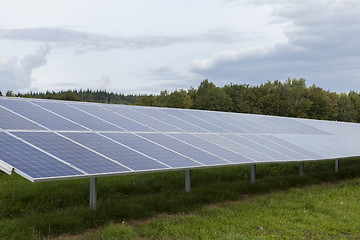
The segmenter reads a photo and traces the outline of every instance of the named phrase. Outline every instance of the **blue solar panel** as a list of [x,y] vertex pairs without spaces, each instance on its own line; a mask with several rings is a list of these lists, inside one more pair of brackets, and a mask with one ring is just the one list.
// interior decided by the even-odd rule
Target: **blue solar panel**
[[0,107],[0,114],[1,118],[0,125],[0,129],[17,130],[45,130],[45,129],[34,123],[25,119],[22,117],[11,112]]
[[67,105],[67,104],[56,102],[46,102],[42,101],[42,102],[38,101],[40,102],[36,102],[36,104],[41,106],[58,114],[79,124],[83,126],[92,130],[99,131],[115,131],[124,130],[117,127],[97,118],[90,115],[72,107]]
[[47,111],[30,103],[26,101],[20,100],[22,101],[16,100],[1,100],[1,105],[19,114],[48,128],[52,130],[87,130],[73,123]]
[[176,138],[188,143],[201,149],[203,149],[213,154],[229,161],[235,164],[243,163],[254,163],[254,161],[238,153],[229,150],[215,144],[197,136],[191,134],[187,134],[176,133],[172,134],[168,134]]
[[204,111],[192,110],[194,111],[187,111],[186,113],[193,116],[201,119],[205,119],[208,122],[214,125],[221,126],[221,128],[222,128],[229,132],[236,133],[245,133],[247,132],[243,129],[242,129],[235,124],[233,124],[223,121],[219,121],[219,119],[214,118],[215,115],[219,115],[218,114],[214,114],[214,112]]
[[129,172],[130,170],[89,150],[80,146],[77,144],[54,133],[48,132],[19,132],[13,134],[19,137],[44,150],[68,163],[81,169],[90,174],[101,174],[116,173]]
[[139,135],[157,143],[171,149],[196,161],[206,166],[223,165],[228,164],[230,163],[222,159],[204,151],[189,145],[173,138],[164,134],[160,133],[140,133]]
[[285,154],[286,153],[278,152],[281,151],[277,148],[274,149],[274,146],[278,147],[275,145],[270,143],[264,139],[260,138],[261,137],[251,135],[241,136],[230,134],[224,135],[226,134],[222,135],[221,136],[241,145],[258,152],[260,152],[264,154],[277,160],[293,160],[294,158]]
[[232,117],[235,114],[233,113],[216,113],[218,114],[213,114],[212,117],[220,121],[220,123],[225,122],[229,124],[234,125],[242,130],[247,133],[264,133],[264,131],[258,128],[251,126],[245,121],[240,122],[236,120],[236,119]]
[[134,170],[139,171],[159,169],[165,169],[169,167],[146,156],[132,150],[126,147],[108,139],[98,134],[94,133],[61,133],[64,135],[87,147],[92,149],[120,163]]
[[329,134],[326,132],[322,131],[318,129],[307,125],[298,120],[301,120],[299,119],[290,118],[280,117],[273,117],[272,121],[275,122],[280,125],[285,126],[289,129],[291,129],[293,133],[304,134]]
[[282,132],[278,130],[279,129],[270,125],[271,126],[269,126],[263,123],[260,121],[255,120],[257,119],[251,118],[249,114],[241,114],[243,115],[236,114],[232,114],[231,117],[232,118],[238,122],[240,124],[245,124],[255,129],[260,129],[258,130],[262,133],[268,133],[277,134]]
[[288,133],[290,134],[299,133],[294,130],[294,127],[289,126],[285,124],[280,124],[282,123],[278,120],[280,119],[279,117],[269,116],[263,115],[265,116],[257,115],[244,115],[244,117],[253,123],[258,125],[263,129],[267,129],[265,130],[269,133]]
[[269,163],[284,161],[298,161],[360,156],[360,124],[242,114],[193,110],[85,103],[45,100],[10,98],[0,98],[0,168],[9,173],[9,166],[13,166],[17,172],[33,181],[94,176],[122,174],[145,171],[160,171],[174,169],[185,169],[236,164]]
[[142,113],[135,111],[130,108],[126,106],[119,106],[113,107],[115,106],[109,107],[111,106],[106,106],[104,107],[110,109],[113,111],[130,118],[131,119],[136,121],[158,131],[165,132],[177,132],[182,131],[182,130],[178,128],[164,122],[162,122],[156,119]]
[[111,133],[107,133],[103,134],[119,142],[139,151],[164,163],[172,167],[177,168],[181,168],[198,167],[202,165],[194,161],[175,152],[165,148],[141,137],[134,134]]
[[299,146],[317,154],[321,156],[322,158],[320,159],[325,159],[331,157],[332,155],[332,149],[330,148],[321,141],[314,135],[302,135],[300,138],[295,135],[287,135],[283,134],[278,136],[277,137],[282,139],[292,144]]
[[276,136],[268,135],[262,135],[263,138],[267,139],[272,142],[288,148],[289,149],[295,152],[303,155],[304,156],[298,155],[294,155],[299,157],[297,159],[309,159],[307,160],[315,159],[322,159],[323,157],[317,154],[299,146],[295,144],[291,144],[291,143],[284,140]]
[[105,109],[102,104],[71,104],[78,108],[89,113],[101,118],[119,127],[128,131],[142,131],[146,132],[153,131],[155,130],[148,127],[134,121],[126,117],[116,113],[108,109]]
[[134,110],[138,111],[157,119],[163,122],[169,123],[178,127],[178,128],[187,132],[207,132],[206,130],[201,128],[197,126],[182,120],[159,110],[158,108],[148,107],[134,107]]
[[202,128],[210,132],[229,132],[219,126],[206,122],[206,120],[203,120],[187,114],[188,111],[179,109],[165,109],[167,108],[161,109],[158,110],[168,114],[187,122]]
[[288,148],[290,146],[285,146],[281,144],[268,140],[270,139],[266,139],[267,135],[248,135],[244,136],[238,136],[239,139],[240,137],[244,143],[244,141],[249,142],[253,142],[266,147],[275,151],[279,153],[281,153],[282,157],[278,157],[277,159],[282,160],[292,160],[296,159],[300,160],[303,159],[307,159],[307,157],[303,154],[295,151]]
[[51,177],[71,177],[84,175],[83,173],[65,164],[29,145],[3,132],[0,132],[0,159],[5,162],[9,164],[16,169],[25,174],[32,180]]
[[195,134],[195,135],[205,139],[218,145],[240,154],[244,156],[257,162],[276,162],[276,160],[275,159],[260,152],[255,151],[251,149],[229,140],[218,135],[214,134]]

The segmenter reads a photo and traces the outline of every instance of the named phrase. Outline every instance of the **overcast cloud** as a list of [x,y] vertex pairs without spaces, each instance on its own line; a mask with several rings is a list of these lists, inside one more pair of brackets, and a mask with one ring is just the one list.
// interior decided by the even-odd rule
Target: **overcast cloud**
[[0,39],[23,41],[33,41],[45,43],[55,43],[60,45],[75,47],[75,53],[83,53],[89,51],[105,51],[115,49],[124,49],[122,48],[135,49],[161,47],[179,43],[203,42],[216,43],[230,43],[238,41],[242,38],[240,33],[228,31],[224,29],[210,30],[206,33],[180,36],[162,36],[150,35],[132,36],[116,37],[84,32],[63,28],[31,28],[27,29],[0,29]]
[[[284,1],[278,1],[282,6],[274,9],[273,14],[275,20],[289,22],[288,26],[283,30],[288,41],[271,46],[252,49],[229,51],[224,51],[214,54],[211,58],[193,60],[191,70],[217,82],[223,84],[230,82],[245,82],[253,84],[259,84],[267,80],[283,80],[289,77],[306,77],[310,83],[315,83],[321,87],[335,91],[359,90],[360,84],[360,69],[356,66],[360,66],[360,24],[359,20],[360,12],[360,6],[357,1],[298,1],[291,3]],[[263,4],[271,1],[256,1]]]
[[61,90],[80,88],[105,89],[112,91],[131,93],[157,93],[165,89],[197,87],[201,81],[206,78],[218,85],[233,83],[258,85],[268,80],[285,80],[289,77],[294,78],[306,78],[309,85],[313,83],[328,90],[340,92],[354,90],[359,91],[360,85],[360,20],[360,4],[354,0],[315,0],[310,1],[280,0],[208,0],[172,2],[161,0],[137,2],[126,0],[120,2],[108,1],[79,0],[75,3],[69,0],[50,3],[44,0],[24,1],[13,2],[0,0],[0,91]]

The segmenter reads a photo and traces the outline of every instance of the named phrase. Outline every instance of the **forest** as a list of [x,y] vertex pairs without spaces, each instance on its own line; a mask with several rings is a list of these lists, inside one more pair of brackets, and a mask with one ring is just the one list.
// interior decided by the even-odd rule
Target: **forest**
[[82,90],[72,90],[56,92],[22,93],[15,94],[11,91],[6,92],[6,96],[10,96],[66,100],[122,104],[132,104],[146,106],[197,109],[233,112],[270,115],[340,121],[353,122],[360,122],[360,94],[356,91],[350,91],[348,94],[342,93],[331,92],[314,85],[307,87],[305,79],[289,79],[283,82],[277,80],[267,82],[257,86],[252,86],[248,84],[229,84],[222,87],[217,86],[208,80],[203,80],[197,88],[182,89],[171,92],[166,90],[161,91],[159,95],[127,95],[104,91]]

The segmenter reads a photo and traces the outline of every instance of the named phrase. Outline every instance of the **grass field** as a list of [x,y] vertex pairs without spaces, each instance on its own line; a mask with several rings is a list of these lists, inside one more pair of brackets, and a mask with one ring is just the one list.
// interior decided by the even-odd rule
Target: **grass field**
[[340,161],[340,173],[334,174],[334,161],[310,162],[305,164],[305,176],[300,177],[297,163],[262,165],[257,166],[257,183],[250,184],[250,166],[219,168],[192,171],[192,194],[184,193],[184,172],[173,172],[123,176],[98,179],[98,211],[90,211],[88,207],[89,193],[89,180],[75,180],[41,183],[32,183],[18,176],[9,176],[0,173],[0,239],[177,239],[339,239],[360,239],[360,158],[353,158]]

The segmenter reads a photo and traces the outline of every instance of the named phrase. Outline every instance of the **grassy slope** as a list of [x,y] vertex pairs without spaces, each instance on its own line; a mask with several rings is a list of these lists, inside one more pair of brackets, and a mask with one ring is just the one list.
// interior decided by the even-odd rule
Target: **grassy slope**
[[[108,235],[124,235],[124,238],[139,236],[146,238],[180,238],[190,239],[194,238],[205,239],[215,237],[226,239],[242,239],[247,236],[256,237],[284,236],[288,238],[301,235],[311,238],[352,238],[359,237],[359,198],[360,194],[359,181],[355,178],[360,177],[359,159],[349,159],[341,162],[341,174],[334,174],[334,161],[313,162],[305,164],[306,177],[298,177],[298,164],[262,165],[257,167],[257,184],[249,184],[250,166],[211,169],[194,171],[192,177],[192,194],[184,194],[184,172],[176,172],[149,174],[104,178],[99,178],[98,189],[98,211],[94,212],[88,210],[89,180],[77,180],[34,184],[17,176],[0,175],[0,239],[33,239],[64,234],[78,234],[93,228],[102,227],[100,231],[96,233],[81,235],[86,238],[112,239]],[[175,218],[162,218],[135,225],[119,224],[108,224],[111,222],[120,223],[152,217],[160,213],[180,215]],[[335,186],[319,186],[303,187],[319,183],[336,182],[346,178],[355,179]],[[290,189],[287,193],[270,193]],[[210,208],[209,203],[220,203]],[[229,201],[239,201],[228,204]]]
[[155,239],[360,239],[360,210],[359,191],[360,179],[356,179],[332,186],[326,185],[314,186],[303,189],[297,188],[284,192],[268,194],[242,201],[218,204],[214,206],[206,206],[190,215],[177,215],[173,217],[163,217],[138,224],[110,224],[98,232],[82,236],[82,239],[132,239],[136,238]]

